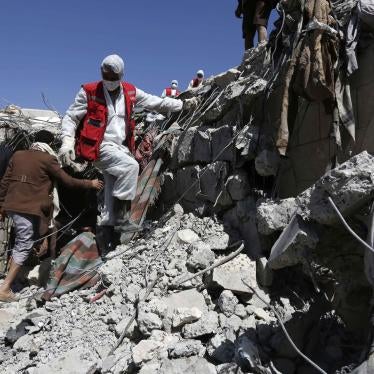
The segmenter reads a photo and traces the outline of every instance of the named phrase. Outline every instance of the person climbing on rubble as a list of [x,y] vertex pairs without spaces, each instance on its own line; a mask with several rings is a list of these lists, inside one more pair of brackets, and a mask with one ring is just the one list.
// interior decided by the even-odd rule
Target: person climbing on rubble
[[9,271],[4,281],[0,286],[0,301],[5,302],[15,301],[16,297],[10,288],[33,249],[39,254],[46,252],[48,244],[47,236],[54,219],[59,210],[58,196],[55,183],[60,182],[71,188],[82,188],[99,190],[103,188],[103,183],[97,179],[93,180],[82,180],[73,178],[62,170],[55,153],[50,146],[53,140],[53,134],[43,130],[35,136],[35,142],[31,144],[30,149],[15,152],[10,160],[5,174],[0,183],[0,214],[2,219],[5,214],[13,219],[15,230],[15,242],[11,252]]
[[132,117],[133,109],[135,105],[151,111],[154,110],[161,113],[178,112],[184,109],[189,110],[198,104],[196,98],[188,99],[184,101],[168,97],[162,98],[148,94],[129,83],[122,81],[124,73],[124,63],[121,57],[117,55],[110,55],[103,59],[101,66],[101,72],[102,80],[91,83],[83,84],[73,103],[68,110],[62,121],[62,132],[63,142],[59,154],[63,164],[74,168],[76,157],[87,161],[94,162],[103,174],[105,183],[104,192],[104,202],[98,222],[96,237],[102,256],[114,249],[116,243],[115,226],[120,231],[125,229],[130,216],[131,202],[135,197],[139,170],[139,166],[133,155],[135,151],[135,122]]
[[245,50],[253,48],[254,44],[254,38],[257,30],[258,36],[258,44],[265,43],[267,40],[267,25],[268,21],[271,11],[274,6],[274,0],[238,0],[238,5],[236,9],[235,14],[237,18],[243,18],[242,27],[243,37],[245,41]]
[[171,83],[170,87],[165,88],[162,93],[161,97],[163,98],[168,97],[175,98],[179,96],[180,95],[180,91],[178,89],[178,82],[177,80],[173,80]]
[[203,70],[198,70],[196,74],[196,77],[190,81],[188,88],[188,90],[190,89],[199,87],[203,82],[204,80],[204,75],[205,75]]

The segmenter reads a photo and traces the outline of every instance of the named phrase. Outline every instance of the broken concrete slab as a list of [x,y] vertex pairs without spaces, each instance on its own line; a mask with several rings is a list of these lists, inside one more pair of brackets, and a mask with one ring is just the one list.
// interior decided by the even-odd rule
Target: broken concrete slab
[[274,270],[296,265],[303,262],[308,256],[308,251],[315,249],[319,239],[312,226],[304,222],[300,215],[296,215],[292,218],[290,223],[275,243],[271,251],[268,263],[269,267]]
[[328,202],[327,197],[331,197],[343,215],[346,216],[366,204],[371,198],[374,191],[374,157],[365,151],[350,159],[324,175],[311,187],[297,197],[298,211],[305,220],[313,220],[324,225],[333,225],[339,222],[335,212]]
[[90,351],[86,349],[79,348],[75,348],[67,352],[56,359],[52,360],[48,364],[42,365],[36,367],[33,373],[36,374],[52,374],[50,373],[59,374],[94,374],[99,367],[99,361],[97,357]]
[[169,311],[172,313],[178,308],[185,308],[190,309],[195,308],[202,312],[204,315],[208,310],[205,300],[203,295],[194,289],[183,291],[176,293],[174,293],[167,297],[168,298],[163,299]]
[[248,256],[244,254],[240,254],[230,262],[223,265],[219,267],[214,269],[211,278],[211,282],[207,287],[220,287],[226,290],[230,290],[235,293],[235,292],[242,293],[252,293],[244,283],[243,279],[252,286],[256,286],[256,265],[255,261],[252,261]]

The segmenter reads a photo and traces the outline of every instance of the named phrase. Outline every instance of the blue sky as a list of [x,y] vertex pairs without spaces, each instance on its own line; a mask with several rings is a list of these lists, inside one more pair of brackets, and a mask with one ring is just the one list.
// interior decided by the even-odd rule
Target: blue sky
[[49,101],[63,114],[74,98],[81,84],[100,79],[99,70],[100,63],[107,54],[117,53],[125,59],[125,79],[147,92],[159,95],[172,79],[178,79],[181,88],[185,89],[189,81],[200,68],[204,69],[207,76],[219,73],[240,63],[243,51],[243,40],[241,36],[241,21],[233,17],[237,0],[147,0],[139,1],[113,0],[109,1],[87,0],[66,0],[62,1],[48,0],[2,0],[0,31],[2,38],[2,50],[0,64],[0,107],[9,102],[23,107],[44,108],[41,92],[45,93]]

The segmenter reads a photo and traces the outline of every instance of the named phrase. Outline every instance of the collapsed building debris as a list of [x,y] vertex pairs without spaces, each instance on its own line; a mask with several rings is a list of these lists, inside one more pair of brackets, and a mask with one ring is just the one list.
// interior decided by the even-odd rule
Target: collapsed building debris
[[[143,132],[156,131],[148,139],[154,148],[151,156],[143,152],[152,167],[144,165],[145,175],[152,175],[154,182],[147,196],[139,195],[140,207],[134,214],[143,231],[128,244],[134,233],[122,238],[122,244],[105,258],[97,273],[100,283],[93,288],[76,290],[42,303],[36,296],[43,292],[35,285],[23,290],[21,301],[0,308],[1,372],[34,374],[45,373],[205,373],[368,373],[372,371],[373,328],[372,324],[373,246],[373,204],[374,158],[372,154],[373,108],[366,102],[374,93],[372,64],[373,50],[372,31],[362,30],[361,39],[368,43],[357,49],[358,70],[348,78],[341,55],[346,48],[344,31],[355,11],[356,1],[320,1],[317,8],[314,1],[281,1],[281,17],[268,45],[247,51],[240,66],[205,80],[203,85],[184,93],[182,97],[198,96],[201,105],[194,111],[150,121],[138,113],[138,126]],[[366,248],[342,223],[337,212],[342,214],[357,236],[368,239]],[[320,48],[324,51],[313,60],[311,50]],[[158,202],[151,208],[147,198],[155,199],[159,189]],[[8,131],[25,131],[18,123]],[[147,210],[153,221],[144,221]],[[319,73],[316,64],[328,70]]]

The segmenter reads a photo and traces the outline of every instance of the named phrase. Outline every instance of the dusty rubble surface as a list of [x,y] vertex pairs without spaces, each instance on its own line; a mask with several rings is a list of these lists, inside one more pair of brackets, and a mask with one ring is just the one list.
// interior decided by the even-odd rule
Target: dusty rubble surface
[[[18,304],[14,303],[0,310],[2,350],[0,371],[6,373],[93,373],[97,371],[104,373],[175,373],[220,373],[235,372],[238,365],[248,372],[272,372],[268,369],[272,364],[283,373],[295,372],[298,367],[304,368],[304,364],[286,342],[273,313],[242,281],[251,282],[261,297],[277,307],[299,347],[307,347],[309,339],[306,333],[318,321],[319,327],[313,331],[314,339],[326,339],[327,348],[323,356],[327,363],[342,363],[347,359],[339,343],[349,338],[344,331],[342,322],[330,310],[321,314],[324,302],[314,300],[315,294],[301,274],[291,281],[278,284],[275,299],[267,288],[260,289],[256,282],[256,276],[262,279],[266,276],[263,262],[254,262],[243,252],[231,262],[176,288],[178,281],[210,265],[229,253],[219,248],[228,239],[221,223],[211,218],[198,218],[191,214],[183,214],[179,205],[162,221],[153,224],[147,236],[128,246],[120,246],[100,271],[104,284],[109,287],[107,293],[95,303],[89,303],[90,298],[96,293],[95,289],[76,291],[55,299],[38,308],[37,302],[24,299]],[[112,356],[108,354],[128,323],[133,313],[137,313],[135,320],[126,331],[124,340]],[[144,293],[157,277],[157,282],[146,299],[142,300]],[[330,332],[329,336],[323,337],[328,325]],[[276,277],[278,283],[285,277]],[[315,344],[308,349],[314,352]],[[242,277],[237,276],[242,271]]]
[[[374,159],[371,154],[372,106],[362,104],[356,97],[372,97],[372,66],[373,44],[359,53],[359,70],[350,80],[357,134],[355,146],[348,150],[338,149],[330,136],[332,116],[323,102],[297,97],[296,107],[302,108],[294,115],[285,158],[280,156],[276,145],[288,59],[300,13],[297,1],[284,1],[287,16],[281,32],[279,23],[268,45],[248,51],[240,65],[206,81],[204,86],[182,95],[199,97],[200,105],[193,113],[185,113],[162,120],[161,127],[169,133],[165,149],[161,194],[149,215],[157,220],[147,222],[144,232],[130,244],[119,246],[100,270],[101,283],[93,289],[76,291],[42,304],[26,297],[36,288],[25,289],[23,301],[0,308],[0,371],[6,373],[139,373],[143,374],[192,373],[260,373],[305,374],[318,372],[291,347],[280,326],[279,317],[298,348],[327,373],[367,373],[373,360],[369,353],[372,342],[371,306],[374,265],[373,255],[346,230],[328,200],[332,199],[355,232],[372,246],[374,239],[372,201],[374,190]],[[334,0],[331,5],[343,31],[355,2]],[[241,242],[245,245],[243,251],[230,261],[188,281],[183,281],[237,251]],[[103,297],[92,303],[91,298],[103,289],[109,288]],[[140,123],[138,127],[146,131],[145,123]]]

